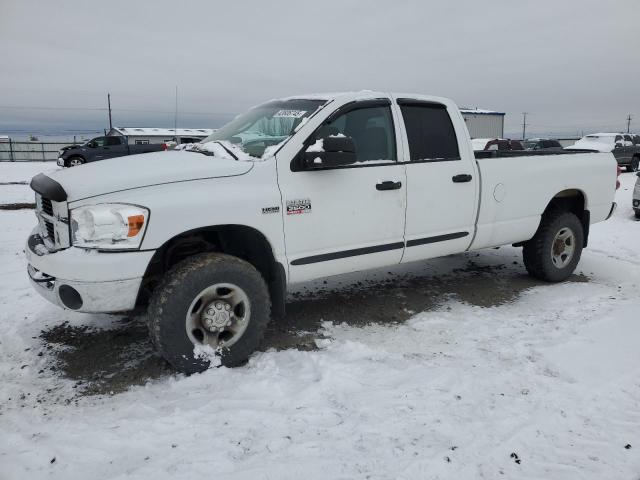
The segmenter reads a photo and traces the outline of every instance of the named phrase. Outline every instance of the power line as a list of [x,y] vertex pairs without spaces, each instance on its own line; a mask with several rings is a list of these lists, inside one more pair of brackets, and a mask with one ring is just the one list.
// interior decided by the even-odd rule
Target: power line
[[[108,108],[100,107],[70,107],[34,106],[22,106],[0,105],[0,109],[29,110],[44,110],[48,111],[57,110],[71,111],[75,110],[82,111],[91,111],[108,112]],[[169,114],[174,115],[176,111],[167,111],[148,109],[117,108],[117,112],[148,113],[152,113]],[[183,111],[182,114],[189,115],[200,115],[205,116],[224,115],[229,116],[238,114],[238,112],[197,112]]]

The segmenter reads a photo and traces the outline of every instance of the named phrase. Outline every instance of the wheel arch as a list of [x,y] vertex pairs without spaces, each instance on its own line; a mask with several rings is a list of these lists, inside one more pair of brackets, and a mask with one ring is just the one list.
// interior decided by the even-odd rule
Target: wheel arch
[[584,236],[583,247],[587,247],[589,233],[590,221],[590,212],[588,208],[588,198],[583,190],[576,188],[569,188],[561,191],[555,194],[548,202],[542,215],[543,216],[551,210],[559,210],[572,212],[576,215],[582,224]]
[[169,239],[155,252],[146,269],[138,296],[137,305],[143,305],[147,303],[153,291],[164,274],[176,264],[183,260],[199,253],[212,252],[225,253],[243,259],[255,267],[262,275],[269,288],[272,305],[272,313],[275,318],[280,318],[284,316],[286,291],[286,274],[285,267],[276,260],[272,246],[265,235],[255,228],[238,224],[225,224],[201,227],[180,233]]

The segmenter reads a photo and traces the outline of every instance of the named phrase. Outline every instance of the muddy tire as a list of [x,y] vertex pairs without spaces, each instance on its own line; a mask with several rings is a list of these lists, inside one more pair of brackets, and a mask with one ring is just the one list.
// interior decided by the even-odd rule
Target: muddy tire
[[523,253],[523,258],[526,269],[531,276],[549,282],[559,282],[568,278],[574,271],[580,259],[584,236],[582,224],[576,215],[570,212],[555,210],[543,214],[540,226],[533,238],[524,244]]
[[[260,344],[270,317],[271,306],[268,288],[261,274],[248,262],[226,254],[208,253],[193,256],[181,262],[166,274],[164,279],[153,293],[147,312],[147,323],[151,339],[160,354],[178,371],[189,374],[204,371],[219,358],[220,364],[229,367],[241,365]],[[201,356],[194,353],[195,347],[202,347],[214,355]]]

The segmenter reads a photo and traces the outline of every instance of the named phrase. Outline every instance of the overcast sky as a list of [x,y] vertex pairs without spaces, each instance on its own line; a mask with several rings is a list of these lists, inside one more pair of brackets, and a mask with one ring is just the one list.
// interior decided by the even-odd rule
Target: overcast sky
[[117,1],[0,0],[0,132],[11,129],[106,128],[106,92],[111,92],[115,126],[172,126],[176,84],[179,90],[179,127],[215,127],[251,105],[276,97],[300,93],[367,89],[421,93],[452,97],[459,105],[474,106],[506,112],[506,132],[518,132],[523,110],[528,112],[531,132],[567,132],[626,129],[626,114],[633,114],[632,130],[640,131],[640,4],[639,0],[491,1],[332,1]]

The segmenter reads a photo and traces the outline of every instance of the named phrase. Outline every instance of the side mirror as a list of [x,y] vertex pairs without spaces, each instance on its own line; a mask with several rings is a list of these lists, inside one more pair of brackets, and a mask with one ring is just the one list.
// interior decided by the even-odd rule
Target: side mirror
[[616,142],[615,144],[615,148],[622,148],[623,146],[624,145],[620,142]]
[[90,142],[86,145],[91,148],[96,148],[97,146],[98,145],[94,142]]
[[355,145],[351,137],[339,136],[331,136],[318,140],[308,147],[304,153],[304,164],[307,169],[317,169],[349,165],[356,162]]

